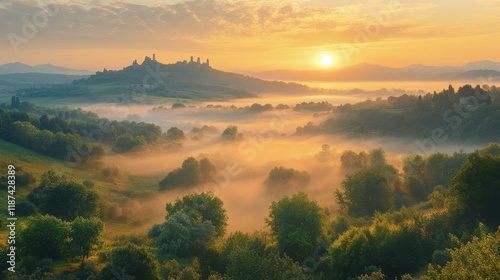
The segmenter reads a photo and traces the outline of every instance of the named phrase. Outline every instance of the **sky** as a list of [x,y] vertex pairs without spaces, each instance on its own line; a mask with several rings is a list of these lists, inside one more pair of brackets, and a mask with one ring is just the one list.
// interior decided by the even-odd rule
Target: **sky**
[[398,67],[414,64],[435,65],[461,65],[474,61],[485,60],[500,61],[500,19],[500,0],[444,0],[440,1],[422,0],[298,0],[292,1],[200,0],[186,1],[174,0],[162,1],[144,0],[113,1],[101,0],[79,1],[57,0],[0,0],[0,63],[20,62],[31,65],[48,63],[76,69],[98,70],[123,68],[136,59],[140,62],[154,53],[160,62],[169,63],[188,59],[192,55],[203,60],[209,58],[214,69],[260,71],[279,69],[333,69],[361,63],[367,63]]

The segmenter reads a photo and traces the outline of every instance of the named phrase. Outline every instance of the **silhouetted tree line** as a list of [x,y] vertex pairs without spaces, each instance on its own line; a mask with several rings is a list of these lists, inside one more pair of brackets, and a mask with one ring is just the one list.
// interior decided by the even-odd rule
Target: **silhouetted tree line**
[[383,135],[423,138],[432,137],[434,129],[439,129],[445,139],[451,139],[459,141],[486,143],[497,140],[500,136],[500,91],[495,87],[485,87],[465,85],[456,91],[451,87],[438,93],[415,96],[404,95],[399,97],[390,97],[384,100],[371,101],[371,100],[355,104],[344,104],[333,109],[332,117],[319,124],[310,123],[297,128],[296,132],[300,134],[309,133],[349,133],[360,136]]
[[[108,144],[113,146],[115,152],[125,152],[137,147],[144,146],[159,139],[163,135],[160,127],[156,125],[142,122],[124,121],[112,121],[84,113],[81,109],[63,112],[59,111],[58,116],[51,116],[44,114],[39,117],[34,114],[10,110],[0,109],[0,138],[55,158],[65,159],[70,153],[77,153],[84,158],[89,159],[103,155],[104,150],[100,144]],[[83,120],[73,119],[82,116]]]

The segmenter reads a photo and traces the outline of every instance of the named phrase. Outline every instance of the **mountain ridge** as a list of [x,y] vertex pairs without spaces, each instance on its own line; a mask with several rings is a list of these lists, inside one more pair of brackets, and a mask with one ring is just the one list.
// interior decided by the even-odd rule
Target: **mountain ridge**
[[0,66],[0,75],[5,74],[12,74],[35,73],[50,74],[73,75],[77,76],[90,75],[94,73],[94,72],[86,70],[73,69],[54,65],[49,63],[36,65],[32,66],[19,62],[13,62],[1,65]]
[[473,77],[472,74],[479,74],[479,71],[473,72],[469,72],[476,70],[485,70],[500,71],[500,62],[494,62],[490,60],[485,60],[467,63],[461,66],[431,66],[420,64],[414,64],[398,68],[366,63],[347,66],[343,68],[334,70],[293,70],[287,69],[263,71],[259,72],[244,72],[263,79],[269,79],[303,81],[378,81],[432,80],[454,80],[463,78],[472,79],[484,79],[489,77],[477,76]]

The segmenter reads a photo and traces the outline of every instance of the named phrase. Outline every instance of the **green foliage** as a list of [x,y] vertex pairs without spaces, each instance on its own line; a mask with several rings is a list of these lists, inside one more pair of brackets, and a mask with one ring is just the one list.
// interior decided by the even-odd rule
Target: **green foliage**
[[146,248],[131,244],[127,245],[114,248],[113,249],[110,254],[109,262],[96,277],[96,279],[110,280],[115,279],[120,276],[123,277],[133,277],[136,279],[161,280],[160,266],[155,256]]
[[278,280],[285,279],[307,279],[304,269],[297,263],[287,257],[280,258],[277,252],[271,249],[266,247],[266,240],[257,234],[252,235],[240,232],[235,232],[228,237],[224,244],[221,254],[222,263],[225,263],[227,276],[232,279],[250,280],[257,279],[274,279]]
[[192,157],[190,157],[183,161],[182,166],[168,173],[168,174],[164,179],[159,182],[159,191],[165,190],[172,189],[179,187],[191,187],[203,183],[207,183],[214,179],[210,178],[215,175],[217,171],[214,165],[208,159],[204,158],[199,161]]
[[477,151],[481,154],[489,154],[495,156],[499,156],[500,154],[500,144],[496,143],[490,142],[487,146]]
[[433,250],[433,243],[423,230],[419,220],[411,217],[404,213],[400,213],[392,217],[380,215],[376,216],[371,227],[352,228],[340,236],[333,244],[330,249],[334,279],[345,279],[349,277],[354,277],[365,273],[366,267],[375,266],[381,268],[384,273],[389,276],[389,279],[408,273],[414,272],[430,261]]
[[496,226],[500,224],[500,217],[498,214],[500,211],[500,205],[497,198],[500,197],[500,157],[487,154],[482,155],[477,153],[473,153],[469,155],[466,163],[462,167],[453,179],[450,191],[453,200],[452,209],[461,213],[469,220],[479,219],[489,225]]
[[36,214],[38,211],[37,207],[31,202],[28,199],[24,198],[20,198],[16,200],[16,205],[15,207],[16,211],[16,215],[23,216],[28,216]]
[[101,146],[90,142],[86,135],[80,135],[75,132],[73,128],[67,127],[66,122],[58,118],[55,118],[64,124],[63,128],[55,122],[47,122],[52,123],[58,127],[53,129],[54,131],[45,130],[40,127],[40,121],[31,119],[29,115],[24,115],[13,112],[0,114],[0,121],[5,128],[0,130],[0,138],[10,141],[26,148],[56,158],[75,161],[78,163],[82,162],[84,158],[102,156],[98,151],[102,150]]
[[190,264],[186,266],[182,266],[174,259],[169,261],[162,265],[161,269],[163,278],[169,280],[197,280],[201,279],[200,269],[200,265],[196,257]]
[[32,104],[25,104],[20,107],[26,106],[25,110],[39,115],[30,115],[13,110],[0,112],[0,122],[4,128],[0,130],[0,137],[11,142],[55,158],[64,159],[71,157],[75,160],[84,162],[94,158],[99,158],[105,152],[101,145],[91,143],[95,141],[105,144],[114,144],[114,151],[119,152],[128,151],[136,147],[145,145],[159,139],[162,134],[161,128],[157,125],[141,122],[119,121],[111,121],[107,119],[99,119],[97,115],[78,109],[64,112],[53,109],[36,107]]
[[69,240],[68,240],[70,229],[68,224],[55,217],[47,215],[43,216],[31,216],[27,220],[24,227],[19,232],[19,243],[20,251],[25,256],[32,256],[41,259],[45,258],[58,259],[63,259]]
[[118,136],[114,145],[113,150],[116,152],[126,152],[138,147],[146,145],[146,141],[144,137],[142,136],[134,136],[129,133]]
[[172,127],[167,131],[166,135],[167,139],[171,140],[172,141],[180,141],[185,139],[185,137],[184,132],[176,127]]
[[302,261],[307,258],[312,256],[315,249],[319,243],[319,239],[324,235],[324,214],[322,209],[315,200],[310,200],[306,194],[300,192],[290,197],[286,196],[278,201],[273,202],[269,208],[269,217],[265,219],[267,224],[271,229],[272,234],[276,237],[279,251],[297,261]]
[[310,111],[314,112],[329,111],[333,109],[333,105],[326,101],[321,101],[323,102],[316,102],[318,103],[312,102],[303,102],[299,104],[296,104],[294,108],[295,111]]
[[[98,216],[99,212],[99,197],[97,193],[82,185],[73,182],[65,181],[60,178],[51,177],[55,173],[47,173],[47,179],[42,179],[42,184],[33,190],[28,197],[39,209],[43,213],[53,215],[67,221],[72,220],[79,216],[86,218]],[[51,182],[48,180],[59,180],[61,181]],[[56,185],[51,185],[56,182]]]
[[451,249],[447,249],[452,259],[445,264],[435,266],[429,265],[428,272],[428,276],[432,279],[442,280],[463,279],[500,279],[500,229],[496,234],[488,233],[484,227],[480,227],[480,232],[479,236],[474,236],[471,241],[464,244],[461,244],[459,248]]
[[214,226],[218,237],[224,236],[227,225],[227,216],[226,211],[223,207],[223,202],[219,198],[214,196],[212,192],[205,192],[199,194],[193,193],[176,200],[175,203],[169,203],[166,205],[167,217],[176,213],[181,212],[186,213],[192,220],[204,222],[208,221]]
[[344,192],[336,191],[337,202],[351,215],[356,216],[373,215],[375,211],[384,212],[388,210],[391,206],[391,194],[390,177],[395,175],[393,169],[375,168],[367,168],[348,175],[342,182],[342,187],[344,188]]
[[364,274],[358,277],[357,279],[360,280],[382,280],[386,279],[386,276],[381,272],[383,271],[380,270],[373,272],[369,274]]
[[365,152],[361,152],[358,154],[351,150],[347,150],[342,153],[341,158],[341,164],[343,168],[355,169],[359,169],[368,166],[368,156]]
[[214,242],[216,238],[224,235],[227,224],[227,216],[226,211],[223,207],[222,201],[211,193],[205,193],[197,194],[193,193],[185,196],[181,199],[177,199],[175,203],[168,203],[166,206],[167,215],[166,220],[163,224],[155,224],[149,231],[148,236],[153,239],[161,252],[173,256],[186,257],[203,253]]
[[78,217],[72,221],[70,225],[70,231],[69,235],[71,240],[72,247],[74,251],[74,254],[81,257],[83,262],[84,259],[89,257],[90,252],[93,247],[99,244],[99,239],[101,234],[104,227],[103,222],[96,218],[85,219],[81,217]]
[[222,138],[229,141],[233,140],[237,140],[241,135],[238,134],[238,127],[236,126],[228,126],[222,133]]
[[[31,185],[36,182],[36,178],[30,173],[25,171],[24,170],[22,166],[16,166],[16,175],[15,173],[16,181],[16,188],[25,187]],[[1,176],[0,177],[0,185],[7,185],[8,181],[8,175],[6,174]]]
[[[334,108],[335,115],[318,125],[308,125],[296,128],[299,133],[353,133],[357,135],[371,137],[375,134],[379,134],[387,136],[410,137],[420,139],[432,139],[435,127],[443,130],[442,139],[451,139],[466,142],[484,143],[486,141],[496,141],[500,135],[500,103],[492,101],[490,95],[497,94],[496,88],[482,89],[478,84],[475,88],[470,85],[465,85],[457,92],[451,87],[435,94],[428,93],[419,97],[405,95],[398,97],[390,97],[385,100],[374,101],[370,100],[352,105],[348,104]],[[461,103],[461,98],[471,96],[480,96],[476,99],[477,103],[472,106]]]
[[310,175],[305,171],[299,171],[295,169],[291,168],[286,168],[282,166],[278,166],[280,167],[275,167],[269,172],[268,176],[265,181],[265,184],[270,187],[284,187],[294,189],[302,188],[308,185],[310,181]]

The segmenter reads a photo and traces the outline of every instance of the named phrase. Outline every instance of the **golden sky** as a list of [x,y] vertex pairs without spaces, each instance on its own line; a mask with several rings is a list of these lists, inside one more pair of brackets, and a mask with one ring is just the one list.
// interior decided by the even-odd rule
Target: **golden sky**
[[144,56],[154,53],[159,61],[167,63],[188,59],[191,54],[204,60],[209,57],[214,68],[228,70],[321,69],[320,58],[325,55],[331,55],[333,68],[360,63],[369,63],[397,67],[413,64],[438,65],[462,65],[472,61],[485,60],[500,61],[500,19],[500,1],[492,0],[386,0],[360,1],[336,0],[256,1],[234,0],[150,1],[131,0],[127,1],[7,0],[0,3],[0,64],[18,61],[31,65],[48,63],[79,69],[100,70],[105,67],[109,69],[120,69],[136,59],[141,62]]

